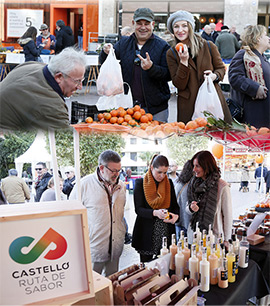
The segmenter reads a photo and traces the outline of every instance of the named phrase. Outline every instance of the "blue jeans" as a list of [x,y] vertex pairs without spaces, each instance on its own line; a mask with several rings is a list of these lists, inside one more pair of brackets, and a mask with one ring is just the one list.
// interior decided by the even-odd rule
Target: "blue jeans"
[[181,226],[175,225],[176,235],[176,241],[178,241],[180,237],[180,233],[182,229],[184,232],[184,236],[187,237],[187,230],[186,228]]
[[81,49],[83,48],[83,36],[78,36],[78,48]]
[[225,63],[223,64],[230,64],[232,59],[223,59],[222,57],[222,61]]

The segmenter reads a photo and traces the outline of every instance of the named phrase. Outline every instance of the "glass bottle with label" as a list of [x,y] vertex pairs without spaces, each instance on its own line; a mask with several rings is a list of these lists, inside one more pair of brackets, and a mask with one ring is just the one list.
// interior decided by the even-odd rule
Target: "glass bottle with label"
[[202,238],[202,234],[199,228],[199,222],[196,222],[196,230],[195,230],[197,234],[197,242],[199,242]]
[[229,244],[229,251],[226,256],[226,257],[228,261],[228,281],[231,283],[235,282],[236,278],[235,273],[235,254],[233,252],[233,245],[231,244]]
[[202,259],[200,262],[200,284],[201,288],[199,289],[203,292],[205,292],[209,291],[210,287],[210,264],[207,260],[207,249],[208,248],[204,247],[202,249]]
[[248,267],[249,255],[249,242],[247,240],[247,233],[245,230],[243,233],[242,240],[240,241],[239,256],[239,267],[243,268],[247,268]]
[[235,232],[235,230],[234,228],[232,232],[232,236],[233,252],[234,252],[236,257],[235,264],[235,274],[238,274],[239,257],[239,238],[238,240],[237,236]]
[[185,258],[183,253],[182,250],[182,242],[179,240],[177,245],[178,251],[176,255],[175,256],[175,274],[178,276],[180,280],[183,279],[184,275]]
[[208,235],[206,236],[206,240],[207,254],[207,258],[209,261],[209,257],[211,253],[211,239],[210,235]]
[[189,266],[190,278],[195,279],[198,283],[199,275],[199,262],[197,257],[196,256],[196,244],[192,244],[191,248],[192,252],[191,254],[192,254],[190,258],[189,259]]
[[160,252],[160,256],[163,256],[169,253],[169,249],[167,247],[167,237],[163,237],[162,240],[162,248]]
[[172,243],[169,248],[170,250],[171,255],[170,266],[170,270],[175,270],[175,256],[177,252],[176,239],[176,235],[174,234],[172,234],[172,239],[171,237],[172,242],[171,240]]
[[218,258],[215,253],[215,244],[212,244],[211,253],[208,258],[208,260],[210,264],[210,284],[213,285],[217,284],[218,282],[217,271],[218,273]]
[[218,238],[217,241],[216,248],[216,252],[215,253],[219,259],[221,256],[221,238]]
[[226,257],[223,257],[222,260],[222,264],[220,268],[219,267],[218,276],[218,286],[221,288],[227,288],[228,286],[228,261]]
[[197,232],[194,232],[193,235],[193,240],[192,244],[195,244],[196,246],[196,253],[198,250],[198,237]]
[[190,249],[188,247],[188,241],[186,236],[184,239],[184,248],[182,252],[183,252],[185,260],[184,273],[185,276],[188,276],[189,274],[189,269],[188,265],[190,256]]
[[203,229],[202,233],[203,247],[206,247],[206,239],[207,233],[206,229]]
[[179,239],[182,243],[182,250],[184,247],[184,236],[185,238],[184,232],[182,229],[180,232],[180,238]]

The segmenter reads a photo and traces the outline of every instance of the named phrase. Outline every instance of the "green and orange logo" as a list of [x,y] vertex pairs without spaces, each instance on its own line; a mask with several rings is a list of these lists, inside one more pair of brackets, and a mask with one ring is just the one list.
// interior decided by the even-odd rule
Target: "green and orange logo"
[[22,254],[22,248],[27,247],[34,241],[34,238],[27,236],[23,236],[16,239],[12,242],[9,248],[9,253],[11,258],[16,262],[22,264],[28,264],[33,262],[38,259],[47,247],[53,242],[56,246],[55,250],[51,250],[43,257],[49,260],[55,260],[63,256],[67,249],[67,242],[65,238],[57,232],[51,228],[50,228],[33,247],[27,254]]

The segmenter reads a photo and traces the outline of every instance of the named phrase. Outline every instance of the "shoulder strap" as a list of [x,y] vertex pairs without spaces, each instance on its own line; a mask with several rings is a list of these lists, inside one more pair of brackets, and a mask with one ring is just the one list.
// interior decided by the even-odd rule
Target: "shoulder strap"
[[171,46],[170,49],[172,52],[176,60],[177,60],[177,56],[173,48]]
[[177,197],[177,203],[178,201],[178,200],[183,191],[184,187],[190,182],[188,182],[184,185],[183,185]]
[[209,41],[207,39],[207,42],[209,49],[211,57],[212,57],[211,46]]

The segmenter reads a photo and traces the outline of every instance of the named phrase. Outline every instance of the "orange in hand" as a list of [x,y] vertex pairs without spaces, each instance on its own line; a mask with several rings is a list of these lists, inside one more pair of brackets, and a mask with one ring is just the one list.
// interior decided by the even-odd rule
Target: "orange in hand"
[[184,50],[184,44],[182,43],[178,43],[175,47],[175,48],[179,53],[180,49],[181,48],[182,48],[181,51],[182,53]]

